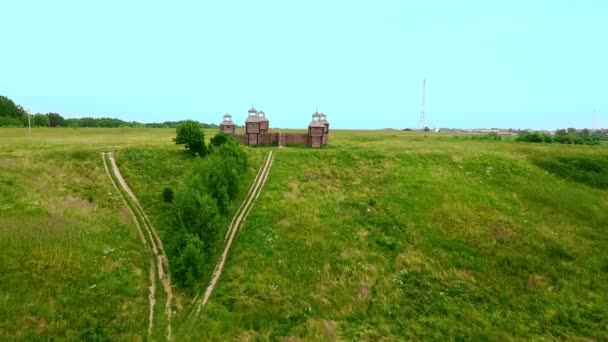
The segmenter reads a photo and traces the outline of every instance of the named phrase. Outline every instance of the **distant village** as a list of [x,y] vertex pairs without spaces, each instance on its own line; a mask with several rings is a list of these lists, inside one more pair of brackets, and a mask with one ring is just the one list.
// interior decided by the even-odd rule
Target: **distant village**
[[[501,136],[516,136],[520,134],[533,132],[552,135],[560,134],[560,131],[566,131],[565,129],[561,130],[544,130],[522,129],[517,129],[509,128],[511,129],[497,128],[474,128],[468,129],[446,128],[437,128],[429,129],[431,128],[419,129],[407,129],[407,128],[403,131],[425,131],[438,133],[441,132],[445,133],[464,134],[495,134]],[[594,132],[603,133],[602,135],[608,135],[605,129],[582,129],[579,131],[584,131],[586,130],[592,133]]]
[[[466,129],[442,128],[437,128],[433,129],[428,129],[428,131],[437,132],[442,132],[466,134],[487,134],[494,133],[498,135],[509,136],[517,136],[520,132],[524,132],[527,130],[515,129],[486,128]],[[542,133],[553,134],[555,131],[547,131],[543,130],[538,132]]]

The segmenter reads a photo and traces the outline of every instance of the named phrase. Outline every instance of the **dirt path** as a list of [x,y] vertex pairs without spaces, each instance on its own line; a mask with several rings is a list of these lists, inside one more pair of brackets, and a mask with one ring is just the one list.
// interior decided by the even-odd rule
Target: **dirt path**
[[[156,301],[155,297],[156,291],[156,275],[162,284],[166,295],[165,310],[164,310],[167,320],[167,340],[171,340],[172,336],[171,321],[172,311],[171,304],[173,300],[173,296],[168,260],[165,254],[162,243],[156,230],[149,220],[137,198],[128,185],[122,176],[111,151],[107,153],[102,153],[104,164],[107,173],[115,187],[118,191],[131,212],[143,244],[147,247],[148,243],[156,261],[152,258],[150,262],[150,281],[149,294],[150,310],[148,334],[150,337],[153,326],[153,320],[154,308]],[[106,162],[106,157],[111,166],[112,173],[111,175]],[[128,195],[130,201],[124,196]],[[122,192],[118,187],[119,184]],[[145,230],[146,235],[142,232]],[[147,240],[144,236],[147,235]]]
[[201,309],[206,305],[221,275],[230,249],[235,236],[253,206],[253,205],[261,192],[269,173],[273,160],[272,150],[270,151],[267,156],[263,165],[257,175],[245,199],[235,215],[228,229],[226,236],[226,244],[223,252],[215,268],[210,282],[205,292],[196,309],[196,316],[200,313]]
[[[155,294],[156,292],[156,276],[155,272],[156,264],[153,257],[150,259],[149,276],[150,282],[148,298],[149,302],[149,313],[148,336],[151,336],[154,320],[153,321],[154,314],[154,309],[156,302]],[[121,198],[125,206],[128,208],[138,232],[141,241],[145,248],[149,248],[140,224],[135,213],[126,200],[122,195],[120,190],[116,182],[110,172],[106,160],[106,153],[102,151],[102,159],[106,173],[118,193],[121,194]]]
[[255,178],[253,183],[240,207],[239,208],[233,218],[226,233],[224,241],[226,241],[228,238],[236,220],[239,214],[248,201],[248,200],[253,192],[260,176],[265,169],[265,165],[268,157],[268,154],[262,165],[258,171]]

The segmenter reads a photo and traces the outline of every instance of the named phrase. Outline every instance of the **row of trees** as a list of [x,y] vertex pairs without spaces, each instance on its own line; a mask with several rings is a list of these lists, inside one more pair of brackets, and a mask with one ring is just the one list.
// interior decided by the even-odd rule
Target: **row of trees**
[[186,175],[175,191],[166,188],[162,198],[172,203],[172,228],[168,235],[167,252],[171,263],[173,276],[177,283],[186,288],[193,288],[210,270],[208,265],[214,265],[213,260],[220,246],[222,228],[226,226],[230,206],[240,192],[244,176],[247,170],[247,156],[238,141],[232,137],[221,132],[212,138],[209,145],[205,146],[203,128],[194,121],[187,121],[178,127],[175,142],[184,145],[193,157],[199,157],[190,173]]
[[608,140],[608,130],[605,129],[601,130],[594,130],[584,129],[578,130],[574,128],[569,128],[565,129],[557,129],[554,135],[541,132],[521,132],[516,139],[516,141],[539,143],[553,143],[553,142],[565,144],[578,144],[595,145],[600,144],[600,140]]
[[[184,121],[167,121],[160,123],[142,123],[134,121],[126,121],[115,118],[95,118],[91,117],[77,118],[65,118],[61,115],[57,113],[48,113],[44,114],[40,113],[33,114],[28,118],[29,114],[24,108],[16,104],[10,99],[4,96],[0,96],[0,127],[27,127],[29,123],[34,127],[105,127],[109,128],[124,127],[139,127],[162,128],[176,128]],[[218,125],[212,124],[198,123],[202,128],[218,128]]]

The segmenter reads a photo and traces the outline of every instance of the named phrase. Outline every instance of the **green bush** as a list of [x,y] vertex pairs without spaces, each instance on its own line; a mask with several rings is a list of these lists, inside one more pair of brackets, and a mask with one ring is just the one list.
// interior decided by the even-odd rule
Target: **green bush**
[[218,147],[226,143],[231,139],[235,139],[223,132],[219,132],[214,136],[210,139],[210,145],[216,147]]
[[202,276],[205,263],[204,254],[204,244],[197,236],[190,234],[186,235],[185,245],[179,256],[179,258],[174,268],[174,279],[180,284],[186,288],[194,288],[198,280]]
[[0,127],[22,127],[24,126],[21,120],[19,119],[7,116],[0,116]]
[[218,148],[215,149],[213,154],[218,158],[221,159],[221,163],[218,163],[218,169],[221,169],[226,181],[226,189],[230,200],[234,200],[240,190],[240,186],[242,179],[242,175],[246,173],[248,164],[245,152],[237,141],[231,137],[229,141]]
[[174,196],[174,192],[173,188],[169,187],[165,187],[163,190],[162,195],[163,201],[167,203],[172,203],[173,201]]
[[225,174],[225,165],[226,161],[214,154],[212,154],[202,162],[197,164],[193,169],[192,174],[188,177],[192,177],[193,183],[186,186],[193,188],[199,195],[203,193],[209,196],[215,203],[219,211],[223,213],[226,211],[229,202],[227,178]]
[[186,182],[181,188],[176,195],[175,202],[175,217],[179,227],[185,232],[198,236],[206,244],[213,241],[215,237],[213,233],[219,229],[218,224],[219,212],[216,201],[202,186],[201,179],[197,179],[192,182]]
[[520,133],[515,140],[518,141],[522,142],[545,143],[551,143],[553,142],[553,138],[549,134],[545,133],[533,132],[527,132],[523,133]]
[[556,130],[555,135],[554,141],[563,144],[576,144],[595,145],[599,145],[602,139],[606,137],[602,135],[604,134],[605,130],[594,130],[593,132],[587,129],[578,130],[574,128],[570,128],[566,129],[560,129]]

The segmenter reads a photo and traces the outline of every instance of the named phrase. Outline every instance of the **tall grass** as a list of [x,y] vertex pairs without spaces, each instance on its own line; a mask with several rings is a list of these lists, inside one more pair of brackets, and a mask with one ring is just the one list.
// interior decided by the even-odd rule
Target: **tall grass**
[[0,340],[39,340],[66,339],[75,340],[134,339],[145,335],[147,311],[147,279],[143,253],[129,217],[122,214],[122,202],[108,181],[101,165],[101,158],[97,150],[60,144],[56,146],[48,144],[43,136],[23,139],[6,136],[4,128],[0,133],[0,246],[3,252],[0,256]]
[[540,158],[536,158],[535,163],[539,166],[556,175],[566,179],[579,182],[584,184],[601,189],[608,189],[608,156],[588,156],[583,155],[579,156],[555,156]]

